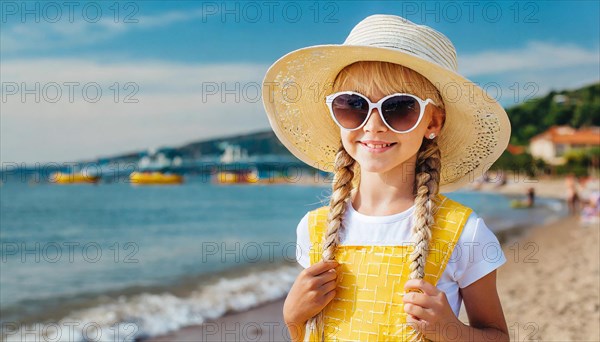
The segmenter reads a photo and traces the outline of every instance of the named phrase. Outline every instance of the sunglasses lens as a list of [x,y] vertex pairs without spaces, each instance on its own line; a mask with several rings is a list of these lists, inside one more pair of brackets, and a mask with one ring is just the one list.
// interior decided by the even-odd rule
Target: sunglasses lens
[[421,108],[419,103],[414,97],[403,95],[398,95],[388,99],[382,103],[382,113],[385,120],[393,129],[400,131],[405,131],[409,130],[415,126],[419,118]]
[[347,129],[353,129],[359,127],[364,122],[369,110],[369,104],[363,97],[352,94],[340,94],[333,99],[332,108],[334,116],[341,126]]

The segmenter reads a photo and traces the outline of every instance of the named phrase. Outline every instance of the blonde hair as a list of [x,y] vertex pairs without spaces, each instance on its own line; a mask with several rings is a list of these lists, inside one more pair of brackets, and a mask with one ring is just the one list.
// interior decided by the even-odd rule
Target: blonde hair
[[[411,272],[408,279],[422,279],[425,275],[424,271],[436,208],[434,200],[439,191],[441,161],[437,139],[424,139],[417,154],[413,192],[415,199],[414,222],[411,233],[411,242],[415,248],[409,259]],[[352,90],[365,94],[371,94],[375,91],[385,94],[397,92],[411,93],[424,99],[431,98],[445,116],[443,100],[436,87],[422,75],[411,69],[401,65],[377,61],[360,61],[349,65],[340,71],[333,85],[333,91],[347,90],[349,85],[355,86]],[[346,207],[347,201],[351,200],[351,192],[356,190],[360,181],[360,166],[347,152],[340,141],[334,164],[334,172],[327,224],[322,251],[323,260],[333,260],[335,252],[340,242],[340,233],[343,228],[342,220]],[[307,322],[306,340],[312,331],[316,331],[320,341],[324,339],[323,312],[321,311]]]

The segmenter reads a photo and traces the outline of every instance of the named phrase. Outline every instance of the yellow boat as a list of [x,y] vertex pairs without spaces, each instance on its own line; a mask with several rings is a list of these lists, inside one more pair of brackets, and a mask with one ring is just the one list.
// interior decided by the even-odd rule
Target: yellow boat
[[96,183],[99,181],[99,177],[94,175],[88,175],[81,173],[67,173],[57,172],[52,174],[51,179],[54,183],[59,184],[64,184],[87,183]]
[[141,185],[164,184],[179,184],[183,183],[183,176],[175,174],[167,174],[160,172],[132,172],[129,177],[130,181],[133,185]]
[[281,184],[289,182],[288,178],[281,176],[273,176],[266,178],[261,178],[258,176],[258,172],[254,170],[254,171],[245,172],[239,173],[241,172],[224,171],[218,172],[214,181],[215,183],[226,184],[235,184],[239,183],[254,184]]
[[240,173],[223,171],[217,173],[216,182],[219,183],[225,184],[246,183],[258,183],[258,177],[255,172]]

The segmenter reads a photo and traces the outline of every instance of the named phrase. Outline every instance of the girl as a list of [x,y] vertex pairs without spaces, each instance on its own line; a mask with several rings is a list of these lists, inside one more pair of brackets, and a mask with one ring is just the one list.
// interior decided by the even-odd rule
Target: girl
[[[471,85],[457,74],[454,48],[446,37],[428,27],[414,24],[401,17],[389,15],[373,15],[360,22],[341,46],[326,45],[297,50],[278,60],[268,71],[263,84],[270,87],[263,92],[263,101],[272,127],[280,140],[298,158],[320,169],[335,172],[329,205],[308,212],[298,224],[298,262],[305,268],[298,276],[285,301],[283,315],[293,340],[431,340],[435,341],[478,340],[509,341],[507,327],[496,289],[496,271],[506,260],[493,233],[473,210],[440,194],[464,185],[487,170],[507,146],[510,129],[505,111],[478,87]],[[457,318],[462,300],[465,304],[470,324],[464,324]],[[454,97],[440,90],[454,82],[461,93]],[[324,86],[326,95],[309,96],[307,92]],[[298,89],[295,99],[289,96],[290,83]]]

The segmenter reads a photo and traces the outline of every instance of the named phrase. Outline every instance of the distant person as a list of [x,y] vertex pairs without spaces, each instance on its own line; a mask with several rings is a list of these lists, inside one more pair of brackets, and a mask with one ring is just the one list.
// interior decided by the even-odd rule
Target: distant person
[[566,199],[568,206],[569,211],[569,215],[577,215],[578,211],[579,196],[577,188],[577,179],[573,173],[569,173],[565,179],[566,189]]
[[583,201],[583,207],[581,211],[580,220],[580,224],[585,227],[599,227],[600,223],[600,191],[596,190],[591,193],[589,197]]
[[535,198],[535,190],[533,187],[529,187],[527,193],[527,205],[528,207],[532,207],[534,206]]

